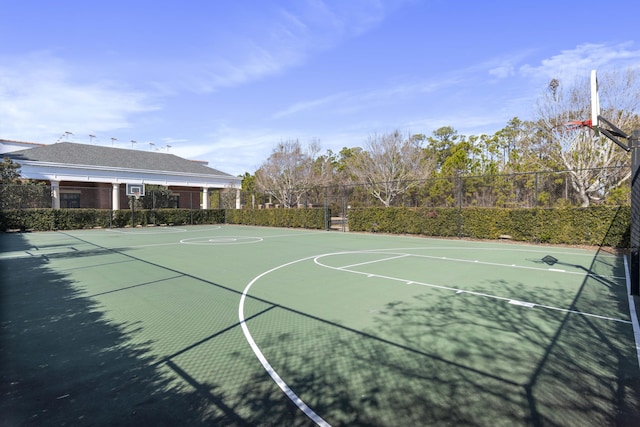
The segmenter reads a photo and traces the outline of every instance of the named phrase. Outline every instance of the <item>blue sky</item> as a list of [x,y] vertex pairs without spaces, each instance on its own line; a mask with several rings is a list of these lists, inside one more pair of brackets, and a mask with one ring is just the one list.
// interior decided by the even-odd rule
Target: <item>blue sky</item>
[[552,77],[567,81],[590,76],[588,72],[640,67],[640,43],[633,17],[640,17],[640,3],[636,0],[585,1],[411,0],[215,0],[148,1],[0,0],[0,138],[49,144],[60,140],[142,150],[161,150],[187,158],[207,160],[210,166],[235,175],[255,171],[281,140],[298,139],[304,144],[317,139],[323,150],[362,146],[369,135],[396,130],[429,135],[441,126],[451,126],[464,135],[490,134],[504,127],[510,118],[533,119],[536,101]]

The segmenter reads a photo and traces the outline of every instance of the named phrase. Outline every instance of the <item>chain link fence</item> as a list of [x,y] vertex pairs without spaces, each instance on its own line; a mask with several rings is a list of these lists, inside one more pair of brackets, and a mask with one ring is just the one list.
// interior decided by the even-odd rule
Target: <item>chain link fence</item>
[[[297,207],[325,208],[335,217],[345,217],[350,208],[375,207],[387,206],[402,207],[492,207],[519,208],[580,206],[582,202],[578,192],[572,184],[571,171],[554,172],[536,172],[501,175],[469,176],[438,178],[416,181],[368,184],[339,184],[306,188],[293,188],[288,191],[296,193]],[[198,210],[202,205],[202,191],[198,189],[169,189],[156,186],[147,186],[146,195],[138,200],[125,196],[123,187],[120,196],[120,209],[128,209],[134,202],[137,209],[182,208]],[[52,208],[51,186],[40,183],[0,184],[0,209]],[[112,190],[110,186],[95,187],[60,185],[60,208],[83,208],[112,209]],[[630,205],[630,186],[624,184],[617,188],[606,190],[594,185],[598,190],[592,194],[594,202],[621,205]],[[241,208],[246,209],[263,209],[283,207],[280,202],[266,192],[253,192],[241,191]],[[236,189],[216,189],[208,191],[211,209],[234,209],[236,205]],[[620,169],[593,169],[595,177],[600,171],[620,175]],[[374,195],[377,190],[380,197]]]
[[[536,172],[496,175],[447,177],[415,181],[367,184],[348,184],[321,186],[305,189],[290,189],[289,192],[298,192],[299,207],[326,208],[330,213],[334,227],[343,225],[349,209],[386,206],[401,207],[457,207],[546,208],[580,206],[584,203],[571,177],[576,171],[558,171],[554,172]],[[591,203],[595,204],[630,205],[630,189],[627,181],[620,186],[607,189],[605,185],[596,185],[595,178],[589,190]],[[282,207],[278,200],[266,193],[242,191],[241,199],[242,207],[246,209],[264,209]],[[621,175],[622,168],[603,168],[590,170],[592,176]],[[374,196],[377,191],[380,197]]]

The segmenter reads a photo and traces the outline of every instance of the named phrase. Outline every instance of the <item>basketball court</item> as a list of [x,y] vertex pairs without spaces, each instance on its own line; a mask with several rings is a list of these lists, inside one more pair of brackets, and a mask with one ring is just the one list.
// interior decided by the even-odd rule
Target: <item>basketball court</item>
[[629,292],[628,259],[607,250],[489,242],[222,225],[0,234],[2,278],[2,401],[0,409],[2,425],[374,425],[577,426],[634,425],[640,421],[640,369],[638,319]]

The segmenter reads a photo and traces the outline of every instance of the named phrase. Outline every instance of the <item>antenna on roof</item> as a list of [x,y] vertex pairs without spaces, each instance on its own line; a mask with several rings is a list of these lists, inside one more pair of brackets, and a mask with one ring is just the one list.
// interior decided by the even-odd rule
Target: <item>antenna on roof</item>
[[65,131],[58,139],[56,142],[57,143],[61,142],[64,139],[68,139],[68,135],[73,135],[73,133],[68,131]]
[[110,138],[112,142],[112,146],[114,146],[114,142],[117,141],[117,138],[111,137],[113,138]]
[[166,147],[167,152],[169,152],[169,150],[171,147],[172,146],[167,144]]
[[154,146],[156,145],[152,142],[149,142],[150,150],[151,151],[153,147]]
[[137,142],[138,141],[132,140],[131,139],[132,149],[134,146]]
[[91,134],[89,136],[90,140],[90,144],[92,144],[93,137],[94,139],[96,136]]

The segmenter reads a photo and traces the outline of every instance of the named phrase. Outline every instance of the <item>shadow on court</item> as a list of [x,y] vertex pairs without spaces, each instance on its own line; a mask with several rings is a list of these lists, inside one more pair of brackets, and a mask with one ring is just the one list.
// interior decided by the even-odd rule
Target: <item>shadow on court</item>
[[[372,334],[393,337],[398,346],[370,342],[357,344],[372,347],[367,351],[355,348],[358,340],[343,340],[342,345],[348,346],[363,359],[363,366],[376,366],[376,374],[368,382],[396,399],[395,413],[405,413],[408,422],[426,421],[426,425],[504,425],[621,426],[640,425],[640,384],[632,334],[629,324],[571,313],[509,306],[506,302],[454,295],[439,299],[435,305],[432,295],[425,294],[410,302],[406,301],[390,304],[377,317],[377,325]],[[565,297],[574,297],[570,309],[578,312],[597,313],[608,305],[617,306],[626,300],[626,289],[623,283],[610,282],[605,288],[600,275],[589,275],[574,296],[567,291]],[[596,257],[590,270],[605,272],[604,264],[608,264],[608,274],[623,275],[620,257]],[[496,286],[517,288],[519,284],[499,282]],[[530,300],[537,301],[535,291],[528,290]],[[628,312],[628,307],[617,307],[617,313]],[[517,295],[527,294],[523,288]]]
[[[438,299],[430,291],[407,300],[390,303],[375,316],[375,323],[363,332],[267,301],[249,298],[254,305],[246,324],[260,337],[259,345],[284,380],[314,411],[335,426],[385,426],[408,425],[467,426],[616,426],[639,425],[640,386],[629,337],[629,325],[564,312],[525,307],[445,291]],[[133,335],[144,335],[142,323],[113,323],[94,299],[82,295],[70,280],[47,266],[47,257],[32,257],[0,261],[3,280],[0,290],[1,311],[0,364],[0,425],[145,425],[304,426],[313,424],[282,392],[258,365],[235,322],[159,359],[151,341],[134,344]],[[610,278],[603,287],[602,277],[621,274],[620,257],[596,257],[588,269],[599,276],[588,276],[579,291],[559,288],[559,299],[570,301],[575,311],[593,312],[612,306],[611,313],[628,311],[616,306],[625,301],[626,289]],[[492,285],[507,286],[535,302],[544,296],[518,282],[501,282]],[[220,291],[210,310],[222,310],[225,295],[239,296],[237,291],[200,279]],[[115,251],[95,248],[83,251],[83,256],[95,256],[95,264],[115,260],[104,255]],[[56,257],[74,257],[74,253],[61,251]],[[154,283],[145,281],[122,289]]]
[[[79,294],[67,278],[47,267],[47,259],[42,257],[1,260],[0,313],[1,329],[0,344],[0,426],[111,425],[211,425],[248,426],[264,424],[289,425],[297,418],[297,425],[303,425],[309,421],[275,391],[273,383],[264,376],[240,395],[229,395],[222,385],[211,381],[202,383],[168,359],[159,363],[149,353],[151,342],[133,345],[128,338],[142,327],[136,324],[113,324],[108,319],[94,301]],[[14,239],[12,250],[27,250],[30,246]],[[174,374],[192,387],[177,387]],[[247,411],[247,398],[250,398],[251,410]]]

